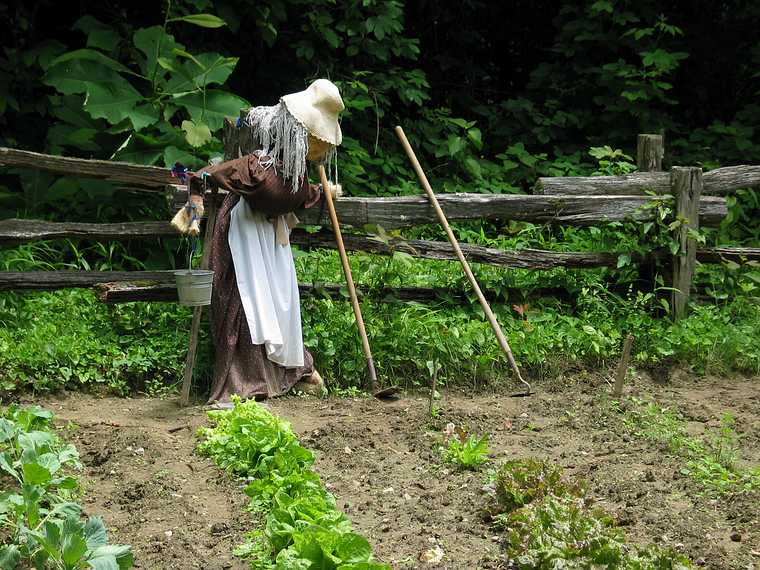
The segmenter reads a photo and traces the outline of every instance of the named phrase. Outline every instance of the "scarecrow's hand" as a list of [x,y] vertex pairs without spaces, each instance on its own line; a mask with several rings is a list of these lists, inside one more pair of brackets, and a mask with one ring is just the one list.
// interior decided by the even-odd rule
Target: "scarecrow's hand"
[[204,212],[203,201],[203,197],[199,195],[191,195],[188,201],[182,209],[180,209],[171,221],[172,226],[178,230],[182,234],[193,236],[198,236],[200,232],[200,220]]
[[335,184],[331,182],[328,182],[328,186],[327,191],[329,191],[333,199],[339,198],[343,195],[342,186],[339,184]]

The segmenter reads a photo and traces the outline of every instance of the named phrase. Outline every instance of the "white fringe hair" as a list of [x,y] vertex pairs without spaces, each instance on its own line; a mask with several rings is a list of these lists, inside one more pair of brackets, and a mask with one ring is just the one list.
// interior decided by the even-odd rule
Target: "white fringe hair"
[[[250,127],[254,145],[259,146],[262,156],[267,156],[269,160],[261,161],[260,165],[265,169],[272,167],[277,168],[280,161],[283,180],[292,184],[291,192],[295,193],[299,190],[306,175],[306,156],[308,152],[308,130],[287,109],[282,101],[278,105],[253,107],[247,114],[245,122]],[[337,149],[332,144],[325,158],[327,173],[333,172],[334,181],[337,185]]]

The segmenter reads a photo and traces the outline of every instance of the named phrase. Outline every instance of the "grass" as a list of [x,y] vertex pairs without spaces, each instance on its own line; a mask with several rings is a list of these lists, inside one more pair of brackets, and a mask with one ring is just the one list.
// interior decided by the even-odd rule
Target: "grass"
[[734,417],[728,412],[721,417],[719,428],[708,428],[704,438],[692,436],[687,433],[685,422],[676,409],[640,400],[634,400],[633,408],[625,412],[624,420],[634,434],[640,437],[665,444],[671,452],[684,461],[684,465],[680,470],[681,474],[690,477],[700,484],[706,492],[716,495],[760,489],[760,465],[750,470],[738,466],[740,450],[739,443],[740,435],[734,430]]

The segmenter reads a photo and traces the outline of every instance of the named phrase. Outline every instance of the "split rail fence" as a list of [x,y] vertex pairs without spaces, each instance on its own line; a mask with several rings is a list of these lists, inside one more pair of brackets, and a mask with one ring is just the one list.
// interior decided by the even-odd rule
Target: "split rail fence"
[[[674,315],[678,318],[685,313],[695,262],[717,263],[727,259],[738,263],[760,259],[760,248],[698,248],[687,232],[690,228],[718,225],[728,212],[724,195],[746,187],[760,186],[760,166],[731,166],[703,173],[698,167],[674,167],[668,172],[660,171],[664,150],[660,135],[639,135],[637,154],[639,173],[619,176],[539,178],[534,195],[501,195],[484,193],[444,194],[437,196],[449,220],[495,219],[525,221],[540,224],[587,226],[616,221],[648,221],[655,217],[655,209],[644,207],[655,199],[670,201],[689,224],[677,229],[683,252],[673,258]],[[46,290],[93,287],[103,303],[117,303],[135,301],[174,301],[177,297],[173,273],[169,271],[58,271],[0,272],[0,290]],[[41,170],[71,176],[101,179],[143,191],[171,193],[176,210],[184,204],[188,190],[177,184],[167,169],[115,162],[62,157],[0,147],[0,166]],[[22,219],[0,220],[0,246],[11,246],[40,240],[79,239],[102,241],[178,237],[169,222],[87,223],[63,223]],[[368,223],[391,230],[436,222],[436,216],[425,195],[381,198],[345,197],[335,200],[340,223],[360,229]],[[504,250],[464,244],[461,249],[470,261],[508,268],[534,269],[616,267],[619,254],[610,252],[559,252],[534,249]],[[453,249],[447,242],[416,240],[392,240],[384,243],[366,234],[344,235],[346,249],[388,255],[400,250],[423,259],[457,260]],[[299,227],[291,235],[291,243],[306,249],[336,247],[326,211],[316,207],[297,213],[303,224],[326,226],[324,230],[312,234]],[[427,300],[456,297],[462,293],[413,288],[382,290],[379,300]],[[224,136],[226,158],[232,158],[250,152],[250,133],[227,120]],[[341,297],[341,284],[301,285],[302,294],[317,293]],[[562,290],[542,289],[534,294],[563,296]],[[654,251],[652,255],[632,260],[643,264],[662,254]],[[219,204],[225,193],[208,193],[205,200],[216,200]],[[647,193],[667,195],[655,198]]]

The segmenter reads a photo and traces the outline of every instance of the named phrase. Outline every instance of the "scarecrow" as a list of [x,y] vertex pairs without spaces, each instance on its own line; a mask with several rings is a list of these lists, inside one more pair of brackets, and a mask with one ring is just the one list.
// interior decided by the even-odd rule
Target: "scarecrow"
[[[322,392],[324,385],[321,375],[314,369],[313,358],[303,343],[298,284],[289,239],[290,229],[298,222],[293,210],[312,207],[320,200],[324,188],[308,183],[307,162],[335,165],[336,148],[343,139],[337,116],[345,108],[337,87],[328,80],[318,79],[303,91],[283,96],[277,105],[251,108],[245,120],[259,149],[250,154],[202,169],[188,177],[189,201],[171,222],[179,231],[193,235],[198,233],[197,219],[203,215],[203,193],[210,184],[229,192],[219,210],[211,244],[210,268],[214,270],[210,322],[215,351],[214,377],[209,401],[224,404],[235,394],[244,399],[277,396],[293,388],[310,393]],[[340,186],[330,185],[334,196]]]

